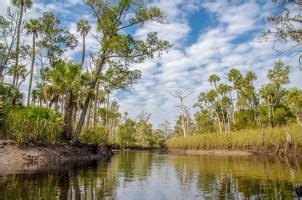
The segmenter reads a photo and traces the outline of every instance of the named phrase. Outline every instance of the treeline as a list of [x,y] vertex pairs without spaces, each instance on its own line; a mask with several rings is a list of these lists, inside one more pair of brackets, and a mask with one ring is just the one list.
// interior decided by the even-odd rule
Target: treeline
[[[228,132],[245,129],[249,129],[282,126],[292,123],[296,123],[302,127],[301,119],[302,113],[302,90],[295,88],[285,88],[289,81],[290,66],[285,66],[281,60],[275,62],[274,67],[267,72],[267,83],[258,89],[254,86],[257,77],[254,73],[250,71],[245,74],[234,68],[229,71],[227,75],[227,80],[223,80],[215,74],[211,75],[208,80],[212,86],[211,90],[204,92],[200,92],[197,103],[193,106],[200,110],[194,114],[194,121],[190,116],[190,112],[183,112],[185,120],[180,116],[174,131],[174,135],[181,136],[183,133],[183,127],[189,130],[190,135],[214,132]],[[186,122],[183,126],[182,120]]]
[[[69,141],[74,144],[79,142],[80,138],[87,142],[108,141],[114,143],[118,140],[122,147],[136,142],[152,145],[156,143],[150,139],[140,138],[131,139],[120,133],[128,134],[129,127],[143,130],[147,136],[148,128],[138,128],[142,126],[150,127],[150,122],[136,122],[126,117],[123,122],[121,115],[118,111],[118,103],[110,99],[112,93],[117,90],[127,90],[141,78],[141,71],[129,69],[130,65],[143,62],[147,59],[151,59],[165,51],[171,46],[168,41],[158,39],[156,31],[148,33],[145,40],[137,40],[127,33],[128,28],[139,26],[149,21],[155,21],[159,23],[165,23],[164,13],[158,8],[147,6],[143,1],[135,1],[121,0],[117,2],[97,1],[85,1],[85,5],[90,9],[96,28],[94,36],[96,43],[94,47],[97,52],[91,52],[85,46],[86,38],[91,32],[92,27],[87,20],[83,19],[77,23],[77,30],[82,37],[78,38],[63,28],[60,21],[53,13],[45,12],[38,18],[27,20],[26,14],[33,4],[30,0],[12,1],[13,7],[8,8],[6,16],[0,16],[0,74],[1,86],[0,90],[1,106],[1,119],[2,137],[14,139],[20,142],[27,141],[36,141],[40,142],[62,140]],[[65,52],[74,50],[79,44],[79,40],[82,40],[82,50],[81,63],[67,57]],[[60,133],[50,139],[45,139],[51,131],[39,131],[49,126],[56,130],[60,127]],[[22,106],[24,99],[20,89],[28,81],[26,109]]]

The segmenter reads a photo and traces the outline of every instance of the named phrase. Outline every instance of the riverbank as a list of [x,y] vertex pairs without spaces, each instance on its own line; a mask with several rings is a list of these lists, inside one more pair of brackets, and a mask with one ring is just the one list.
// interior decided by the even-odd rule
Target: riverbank
[[291,125],[293,126],[285,127],[269,128],[263,129],[245,130],[228,133],[211,133],[192,136],[184,138],[182,137],[171,139],[167,143],[169,151],[177,151],[189,154],[237,154],[265,154],[285,156],[302,156],[302,128],[297,125]]
[[254,152],[250,151],[231,150],[186,150],[172,149],[168,149],[168,152],[173,154],[177,154],[194,155],[205,155],[230,156],[250,156],[255,154]]
[[51,165],[63,165],[70,162],[83,161],[98,160],[102,160],[109,159],[112,155],[112,151],[106,146],[94,146],[82,145],[74,146],[67,144],[45,145],[40,145],[28,144],[21,147],[15,144],[15,142],[10,140],[0,140],[0,174],[9,174],[24,170],[33,170],[45,167]]

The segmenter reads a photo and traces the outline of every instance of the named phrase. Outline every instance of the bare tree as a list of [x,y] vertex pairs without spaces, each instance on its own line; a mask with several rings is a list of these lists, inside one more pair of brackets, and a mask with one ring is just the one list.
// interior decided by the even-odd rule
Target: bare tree
[[186,93],[180,90],[181,89],[177,89],[174,91],[169,93],[172,95],[172,96],[178,98],[180,102],[180,114],[182,122],[183,136],[186,137],[187,135],[187,127],[185,122],[184,111],[185,110],[184,107],[184,99],[191,95],[194,91],[192,91],[188,93]]
[[148,113],[143,110],[137,115],[138,122],[139,121],[148,123],[150,119],[151,115],[151,113]]

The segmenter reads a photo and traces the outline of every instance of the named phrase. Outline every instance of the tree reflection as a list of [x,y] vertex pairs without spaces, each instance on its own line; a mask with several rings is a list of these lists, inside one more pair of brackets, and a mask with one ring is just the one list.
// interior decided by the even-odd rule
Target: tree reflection
[[72,199],[109,199],[122,198],[128,199],[131,197],[125,196],[120,196],[123,189],[128,188],[127,192],[133,192],[131,195],[139,198],[141,194],[160,192],[159,199],[165,199],[175,197],[186,199],[200,197],[214,199],[291,199],[302,195],[302,179],[301,160],[279,159],[264,157],[228,157],[206,156],[179,156],[163,154],[159,152],[152,153],[145,151],[139,151],[135,152],[122,152],[115,154],[110,162],[99,162],[95,161],[91,162],[71,164],[60,167],[50,168],[23,174],[18,174],[0,177],[0,199],[61,199],[65,200]]
[[[295,160],[282,159],[253,157],[230,157],[208,156],[180,156],[176,159],[172,159],[172,163],[175,169],[180,184],[184,187],[192,187],[192,180],[197,179],[197,186],[205,197],[211,197],[215,199],[233,199],[244,198],[248,199],[253,198],[265,199],[269,197],[275,199],[291,199],[295,191],[294,184],[302,181],[301,161]],[[184,181],[184,177],[189,178],[189,180]]]

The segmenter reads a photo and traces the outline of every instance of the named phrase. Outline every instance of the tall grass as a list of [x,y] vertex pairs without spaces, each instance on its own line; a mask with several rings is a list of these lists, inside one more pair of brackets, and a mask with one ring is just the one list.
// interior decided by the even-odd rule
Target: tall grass
[[288,133],[290,137],[287,136],[286,131],[286,127],[271,128],[267,128],[262,131],[262,129],[244,130],[228,133],[212,133],[204,134],[182,138],[182,137],[171,139],[167,141],[168,148],[172,149],[189,150],[257,150],[261,149],[270,150],[276,150],[284,148],[288,148],[292,150],[298,149],[302,147],[302,128],[297,125],[292,125],[288,127]]
[[58,114],[47,108],[39,107],[25,107],[27,108],[22,108],[10,110],[10,112],[5,116],[3,137],[7,139],[11,139],[17,142],[19,145],[25,142],[41,143],[45,144],[49,144],[54,143],[60,140],[61,138],[62,117]]

